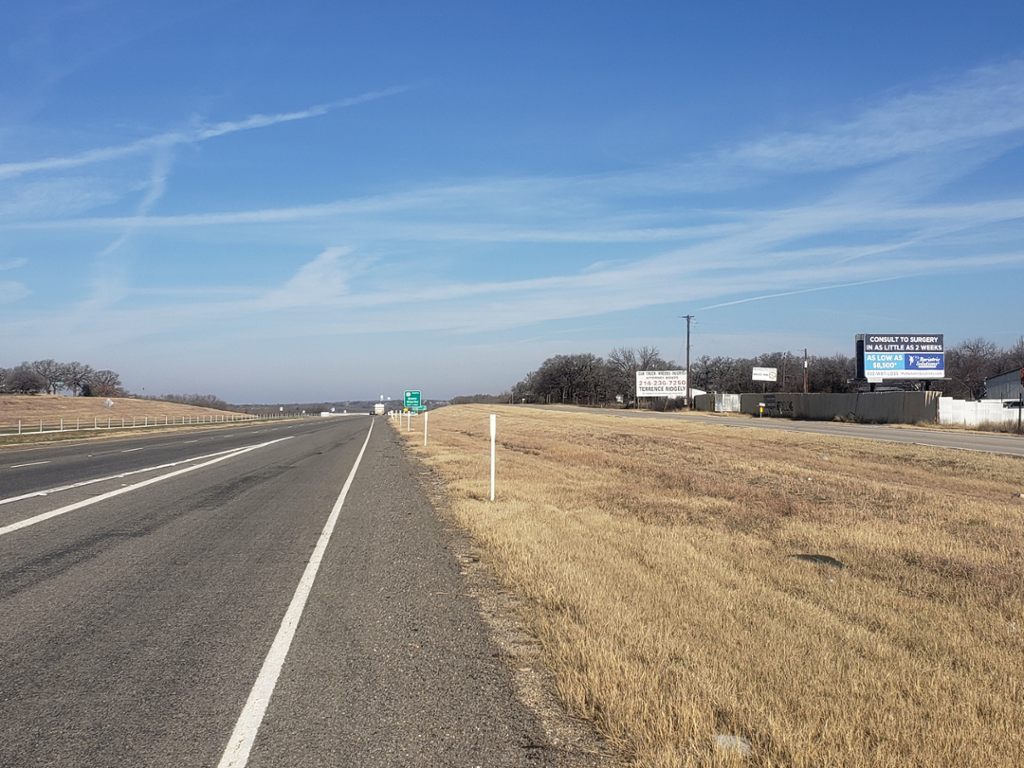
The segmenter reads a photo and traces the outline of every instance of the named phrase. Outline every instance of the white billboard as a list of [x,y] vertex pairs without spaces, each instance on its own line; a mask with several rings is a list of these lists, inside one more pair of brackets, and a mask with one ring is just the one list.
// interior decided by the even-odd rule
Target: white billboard
[[685,370],[669,370],[667,371],[636,371],[636,396],[641,397],[687,397],[687,378]]
[[753,367],[752,372],[752,380],[756,381],[773,382],[777,381],[777,368],[769,367]]

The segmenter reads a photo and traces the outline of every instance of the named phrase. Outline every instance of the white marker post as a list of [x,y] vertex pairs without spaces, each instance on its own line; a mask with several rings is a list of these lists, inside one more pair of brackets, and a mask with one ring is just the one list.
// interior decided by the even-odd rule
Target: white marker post
[[428,412],[424,412],[424,446],[427,446],[428,432]]
[[491,463],[490,474],[490,500],[493,502],[495,498],[495,450],[496,428],[496,415],[492,414],[490,416]]

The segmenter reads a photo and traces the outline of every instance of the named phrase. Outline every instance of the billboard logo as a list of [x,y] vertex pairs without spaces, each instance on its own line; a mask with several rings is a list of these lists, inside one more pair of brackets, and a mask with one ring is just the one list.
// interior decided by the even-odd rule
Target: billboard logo
[[944,355],[907,355],[907,370],[936,371],[944,370]]

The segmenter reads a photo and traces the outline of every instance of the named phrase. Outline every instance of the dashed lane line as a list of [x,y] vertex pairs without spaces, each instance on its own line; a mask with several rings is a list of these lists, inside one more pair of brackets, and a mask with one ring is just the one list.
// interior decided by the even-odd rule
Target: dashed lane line
[[[191,472],[290,438],[286,438],[271,441],[228,452],[202,463],[190,466],[127,486],[37,515],[8,525],[0,528],[0,536],[28,527],[53,518],[150,485],[187,473]],[[29,494],[33,495],[46,495],[44,494]]]
[[[0,499],[0,505],[6,504],[30,498],[49,495],[86,486],[92,484],[118,479],[122,479],[133,475],[161,470],[211,458],[234,452],[240,449],[229,449],[190,458],[138,469],[78,482],[72,484],[44,489],[17,496]],[[267,442],[254,447],[260,447],[271,444]],[[37,464],[51,462],[36,462]]]

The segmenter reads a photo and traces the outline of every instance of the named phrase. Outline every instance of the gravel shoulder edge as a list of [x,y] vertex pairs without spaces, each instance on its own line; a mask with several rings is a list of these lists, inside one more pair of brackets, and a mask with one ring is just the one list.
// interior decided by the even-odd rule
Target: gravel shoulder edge
[[475,543],[468,531],[458,526],[450,512],[450,503],[445,491],[445,482],[412,451],[404,440],[397,439],[415,478],[445,527],[458,558],[469,594],[477,601],[480,615],[503,662],[508,667],[517,697],[535,716],[545,734],[550,752],[561,768],[622,768],[629,764],[612,746],[597,733],[592,722],[568,715],[557,696],[554,676],[544,665],[540,641],[526,630],[519,617],[520,601],[515,595],[500,585],[484,550]]

